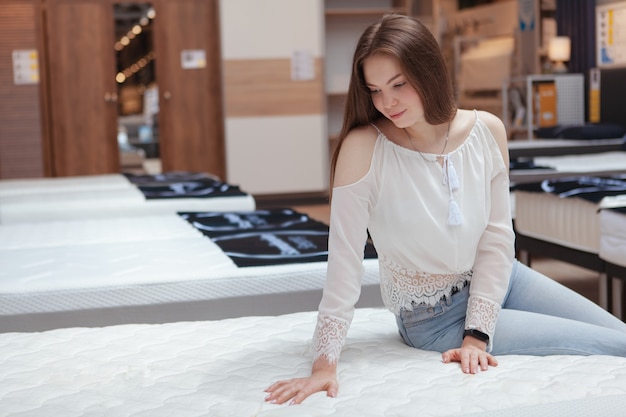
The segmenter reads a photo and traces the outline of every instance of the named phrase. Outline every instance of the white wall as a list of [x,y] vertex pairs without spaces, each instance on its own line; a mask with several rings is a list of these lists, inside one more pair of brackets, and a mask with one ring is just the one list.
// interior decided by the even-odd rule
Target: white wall
[[[324,192],[328,189],[328,144],[323,92],[322,73],[317,73],[316,77],[321,86],[319,90],[319,112],[314,114],[275,114],[268,110],[269,114],[245,115],[226,113],[226,135],[227,181],[239,185],[247,192],[254,194],[268,194]],[[284,60],[287,67],[295,50],[306,50],[315,60],[323,59],[324,21],[324,0],[220,0],[222,52],[224,61],[248,60],[252,63],[270,60]],[[251,74],[249,84],[263,83],[263,79],[257,79]],[[287,79],[287,87],[275,94],[287,95],[289,91]],[[228,85],[223,94],[229,95]]]

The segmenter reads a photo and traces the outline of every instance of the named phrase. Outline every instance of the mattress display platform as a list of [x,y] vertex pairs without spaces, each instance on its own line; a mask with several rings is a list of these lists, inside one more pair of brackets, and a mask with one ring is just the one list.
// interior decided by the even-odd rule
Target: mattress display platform
[[605,262],[600,255],[601,235],[600,217],[598,213],[608,199],[626,194],[626,181],[622,176],[604,177],[580,176],[558,179],[551,179],[540,182],[515,186],[515,221],[516,243],[519,258],[526,264],[530,264],[530,255],[535,254],[553,258],[599,272],[599,305],[610,310],[611,284],[604,275],[606,267]]
[[146,175],[116,174],[36,179],[0,180],[0,224],[9,224],[43,222],[66,220],[169,214],[179,211],[220,211],[253,210],[257,207],[254,198],[248,194],[207,174],[174,172],[164,174]]
[[298,406],[266,404],[264,389],[277,380],[306,376],[310,373],[311,357],[310,343],[316,321],[316,312],[303,312],[280,316],[246,317],[225,320],[112,326],[100,328],[67,328],[38,333],[0,333],[0,416],[40,417],[106,415],[121,417],[161,416],[194,417],[198,416],[227,417],[332,416],[353,417],[431,416],[436,417],[483,416],[568,417],[598,415],[609,417],[622,416],[626,405],[626,359],[607,356],[498,356],[499,366],[475,375],[462,374],[457,363],[443,364],[439,353],[412,349],[401,342],[392,313],[377,309],[357,309],[338,368],[339,392],[337,398],[328,398],[325,392],[315,393]]
[[515,194],[515,227],[517,232],[526,236],[583,251],[597,254],[599,250],[600,236],[599,219],[597,215],[598,204],[578,198],[562,198],[550,193],[527,192],[517,190]]
[[607,277],[611,283],[609,295],[609,300],[611,304],[611,309],[618,317],[622,319],[626,318],[626,288],[625,284],[626,280],[626,195],[622,196],[610,197],[603,201],[603,209],[599,212],[601,236],[600,240],[599,257],[605,262],[605,266]]
[[601,235],[599,249],[599,253],[601,258],[616,265],[626,267],[626,195],[608,198],[602,203],[602,209],[599,213]]
[[[60,327],[93,326],[127,323],[154,323],[184,320],[217,319],[250,315],[282,314],[291,312],[317,309],[326,275],[326,261],[316,257],[305,260],[297,256],[287,256],[281,264],[241,267],[233,260],[241,259],[241,252],[236,258],[181,215],[166,215],[6,225],[0,226],[0,332],[17,331],[37,331]],[[366,259],[361,306],[381,306],[377,259]],[[298,234],[281,240],[280,234],[267,230],[256,239],[268,243],[267,248],[284,250],[289,247],[290,237],[299,245],[315,246],[313,242]],[[241,219],[252,218],[259,219],[261,211],[214,213],[213,217],[231,220],[240,227],[250,230]]]

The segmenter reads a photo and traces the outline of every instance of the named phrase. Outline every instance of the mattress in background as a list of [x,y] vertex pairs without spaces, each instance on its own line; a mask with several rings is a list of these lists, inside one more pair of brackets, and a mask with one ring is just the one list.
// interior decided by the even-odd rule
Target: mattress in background
[[553,243],[566,247],[596,254],[599,252],[600,238],[600,227],[598,213],[598,204],[579,198],[562,198],[549,193],[520,191],[515,192],[515,227],[517,232],[523,235]]

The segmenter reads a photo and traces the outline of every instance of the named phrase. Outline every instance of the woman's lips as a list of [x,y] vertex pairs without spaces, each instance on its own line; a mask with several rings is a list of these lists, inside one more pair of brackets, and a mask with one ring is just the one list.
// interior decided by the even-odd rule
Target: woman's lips
[[403,111],[391,114],[389,114],[389,118],[392,119],[397,119],[401,117],[405,112],[404,109]]

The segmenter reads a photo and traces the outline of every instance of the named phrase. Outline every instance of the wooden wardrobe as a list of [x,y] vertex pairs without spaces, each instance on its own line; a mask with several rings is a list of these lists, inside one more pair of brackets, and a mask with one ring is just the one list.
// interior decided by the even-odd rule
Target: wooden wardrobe
[[[0,112],[0,178],[83,175],[115,173],[121,171],[117,135],[118,88],[116,80],[114,17],[113,11],[116,1],[110,0],[0,0],[0,82],[4,85],[0,97],[0,109],[13,109]],[[144,3],[150,3],[156,12],[154,20],[154,52],[159,91],[159,138],[161,162],[163,171],[182,170],[209,172],[224,178],[225,172],[223,104],[218,0],[152,0]],[[32,85],[16,85],[13,80],[10,52],[23,49],[37,51],[40,81]],[[205,65],[190,69],[182,65],[184,51],[203,51],[206,57]]]

